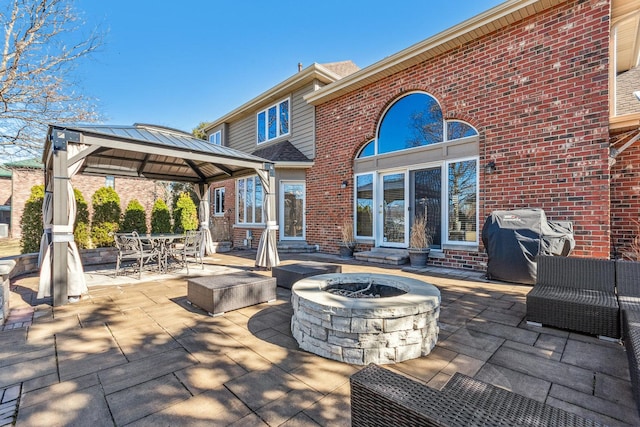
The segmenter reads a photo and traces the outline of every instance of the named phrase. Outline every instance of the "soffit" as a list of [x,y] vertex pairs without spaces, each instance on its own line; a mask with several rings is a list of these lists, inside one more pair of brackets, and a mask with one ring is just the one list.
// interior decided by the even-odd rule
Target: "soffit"
[[620,73],[628,70],[638,65],[640,57],[640,0],[613,0],[612,5],[612,28],[615,33],[616,67],[616,73]]

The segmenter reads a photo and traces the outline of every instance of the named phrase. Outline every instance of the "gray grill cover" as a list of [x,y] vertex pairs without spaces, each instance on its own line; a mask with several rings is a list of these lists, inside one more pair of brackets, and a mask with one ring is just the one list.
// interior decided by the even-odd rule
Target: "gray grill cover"
[[482,232],[482,240],[488,255],[487,272],[487,278],[526,284],[535,284],[537,268],[535,260],[536,255],[559,256],[568,256],[575,246],[575,241],[573,235],[573,227],[571,222],[552,222],[547,220],[545,213],[542,209],[524,209],[507,211],[494,211],[487,217]]

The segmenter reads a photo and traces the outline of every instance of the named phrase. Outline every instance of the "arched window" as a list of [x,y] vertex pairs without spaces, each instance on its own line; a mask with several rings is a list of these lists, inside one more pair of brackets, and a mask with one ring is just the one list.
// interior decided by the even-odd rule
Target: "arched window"
[[377,140],[365,146],[358,156],[360,158],[399,151],[477,135],[479,134],[471,125],[459,120],[444,120],[442,110],[437,100],[427,93],[417,92],[406,95],[399,99],[387,110],[382,119],[379,127]]

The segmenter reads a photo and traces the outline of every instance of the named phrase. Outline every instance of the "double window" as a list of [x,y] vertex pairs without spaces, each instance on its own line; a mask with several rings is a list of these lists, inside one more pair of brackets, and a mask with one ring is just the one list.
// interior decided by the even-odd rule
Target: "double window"
[[285,99],[257,113],[257,143],[260,144],[280,137],[289,134],[290,130],[290,99]]
[[209,136],[209,142],[215,145],[222,145],[222,132],[219,130]]
[[237,224],[257,224],[263,222],[262,209],[263,211],[263,190],[262,183],[257,175],[249,177],[237,179]]

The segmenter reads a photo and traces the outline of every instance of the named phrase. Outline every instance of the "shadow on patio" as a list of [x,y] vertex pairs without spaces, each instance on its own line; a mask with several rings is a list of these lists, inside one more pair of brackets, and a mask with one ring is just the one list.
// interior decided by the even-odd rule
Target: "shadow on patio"
[[[90,293],[80,303],[56,308],[35,299],[37,277],[20,277],[12,283],[11,305],[16,316],[33,317],[14,328],[0,332],[0,391],[21,395],[16,425],[243,425],[350,425],[349,376],[362,367],[332,361],[300,350],[290,333],[290,291],[279,288],[277,302],[254,306],[213,317],[186,303],[186,278],[173,275],[116,283],[98,272],[91,272]],[[458,272],[433,269],[421,274],[392,267],[366,265],[326,257],[319,260],[343,263],[343,272],[373,272],[405,275],[433,283],[442,291],[439,343],[430,355],[386,367],[439,388],[457,371],[610,425],[640,425],[632,396],[626,357],[622,345],[556,329],[528,327],[524,321],[527,286],[488,282],[479,275],[466,272],[460,278],[450,274]],[[235,269],[252,269],[251,253],[236,252],[208,257],[206,274],[221,273]],[[287,255],[284,264],[314,257]]]

